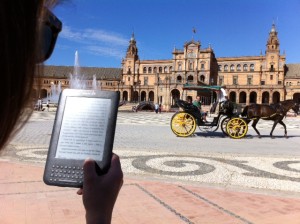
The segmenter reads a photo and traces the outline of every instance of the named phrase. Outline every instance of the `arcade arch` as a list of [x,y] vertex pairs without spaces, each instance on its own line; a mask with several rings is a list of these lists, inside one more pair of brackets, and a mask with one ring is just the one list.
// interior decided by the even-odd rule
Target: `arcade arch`
[[239,103],[246,103],[246,99],[247,95],[246,92],[242,91],[241,93],[240,91],[239,98]]
[[272,103],[279,103],[280,101],[280,93],[276,91],[276,92],[273,93],[273,99]]
[[251,92],[249,98],[250,96],[249,101],[251,103],[257,103],[257,93],[253,91]]
[[171,92],[171,106],[172,106],[176,105],[175,100],[180,98],[180,91],[177,89],[173,89]]
[[270,95],[269,92],[263,92],[262,97],[262,103],[265,104],[269,104],[270,100],[269,102]]

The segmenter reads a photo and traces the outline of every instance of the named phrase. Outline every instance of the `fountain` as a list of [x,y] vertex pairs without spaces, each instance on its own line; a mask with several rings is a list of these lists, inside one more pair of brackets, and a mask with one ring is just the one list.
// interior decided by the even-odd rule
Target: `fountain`
[[[83,74],[81,74],[80,70],[79,57],[78,52],[76,49],[75,56],[74,67],[73,74],[70,73],[69,80],[69,84],[70,84],[69,88],[74,89],[87,89],[86,82],[85,78]],[[51,104],[53,104],[57,105],[61,91],[62,91],[61,84],[60,80],[56,86],[52,81],[51,84],[51,90],[47,97],[43,99],[42,98],[43,102],[47,102],[49,100]],[[97,89],[101,89],[101,83],[97,81],[95,73],[93,76],[92,85],[92,89],[96,90]]]
[[52,81],[51,86],[51,91],[48,97],[47,96],[47,100],[50,100],[50,102],[55,103],[57,103],[59,98],[59,96],[61,92],[61,82],[59,81],[57,85],[57,87]]
[[96,75],[93,75],[92,88],[94,90],[98,89],[97,88],[97,84]]
[[86,86],[85,81],[83,75],[80,74],[80,70],[79,59],[78,51],[76,50],[75,54],[75,58],[73,74],[70,74],[70,88],[73,89],[86,89]]

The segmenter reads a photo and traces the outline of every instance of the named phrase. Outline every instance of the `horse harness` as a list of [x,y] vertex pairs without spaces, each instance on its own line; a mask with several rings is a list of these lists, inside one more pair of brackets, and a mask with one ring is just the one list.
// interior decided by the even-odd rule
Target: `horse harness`
[[[275,117],[273,116],[279,115],[283,117],[286,116],[286,112],[285,114],[284,109],[281,103],[277,103],[279,104],[271,105],[269,106],[277,111],[276,112],[266,117],[260,117],[261,119],[265,119]],[[250,119],[255,120],[258,118],[255,117]]]

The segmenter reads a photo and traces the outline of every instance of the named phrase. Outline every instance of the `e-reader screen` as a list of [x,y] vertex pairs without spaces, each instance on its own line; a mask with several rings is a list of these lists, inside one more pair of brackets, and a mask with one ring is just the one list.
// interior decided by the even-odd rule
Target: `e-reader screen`
[[73,97],[67,97],[66,100],[64,114],[60,131],[55,158],[68,159],[83,160],[87,158],[91,158],[98,161],[102,160],[106,134],[108,126],[108,116],[110,113],[111,103],[111,99],[95,98]]
[[110,167],[115,131],[119,100],[119,93],[111,91],[64,89],[61,93],[53,127],[44,174],[44,182],[49,185],[69,187],[82,187],[83,183],[83,166],[85,159],[90,158],[96,161],[95,169],[99,176],[106,173]]

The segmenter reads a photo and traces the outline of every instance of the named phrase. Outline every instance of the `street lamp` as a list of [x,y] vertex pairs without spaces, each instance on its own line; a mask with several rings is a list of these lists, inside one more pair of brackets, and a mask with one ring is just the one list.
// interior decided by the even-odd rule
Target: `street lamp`
[[119,93],[119,89],[120,83],[122,81],[119,80],[117,84],[118,86],[118,91]]
[[[211,106],[213,103],[213,91],[211,89]],[[214,81],[214,79],[212,77],[211,79],[210,82],[211,80],[211,85],[213,85]]]
[[141,81],[139,80],[137,81],[138,87],[138,93],[137,94],[138,102],[140,102],[140,91],[141,93],[140,88]]
[[160,80],[159,73],[155,74],[157,75],[157,103],[159,103],[159,94],[158,96],[159,88],[159,84]]

